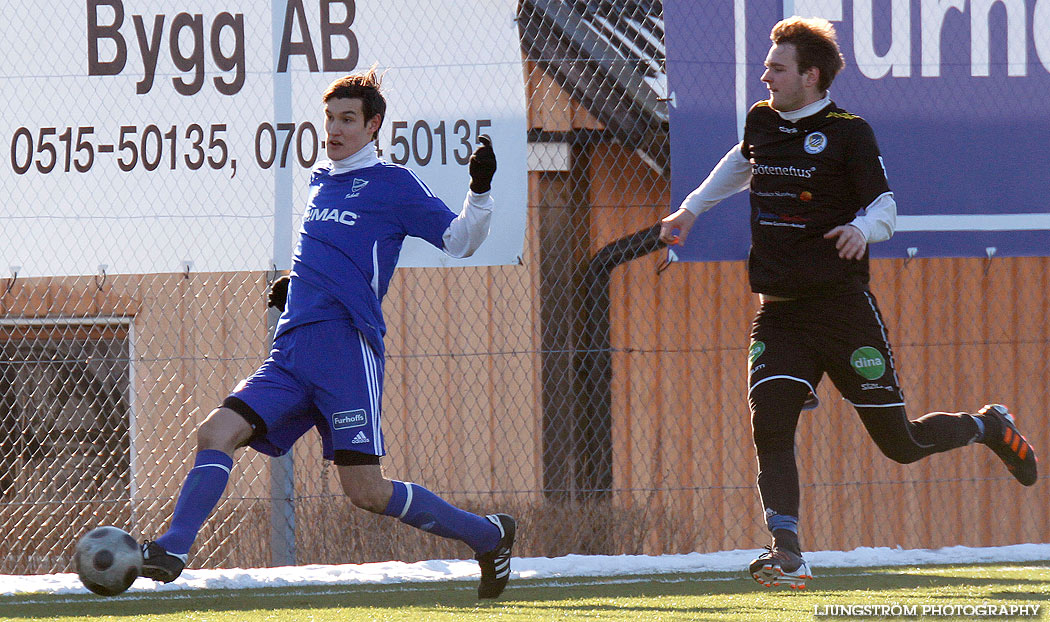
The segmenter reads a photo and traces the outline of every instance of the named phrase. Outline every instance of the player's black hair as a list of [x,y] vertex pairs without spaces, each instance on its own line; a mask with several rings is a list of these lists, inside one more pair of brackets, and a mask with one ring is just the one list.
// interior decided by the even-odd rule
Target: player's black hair
[[376,115],[380,115],[380,123],[373,135],[373,140],[378,139],[378,130],[385,118],[386,106],[386,101],[381,92],[381,78],[377,73],[374,66],[365,73],[345,76],[336,80],[330,84],[323,94],[322,101],[326,103],[333,99],[360,99],[362,103],[362,112],[366,123]]
[[846,65],[837,43],[837,37],[834,27],[828,20],[820,18],[803,18],[795,16],[778,22],[772,30],[770,37],[774,44],[791,44],[795,46],[798,69],[801,74],[813,66],[819,70],[818,90],[827,91],[838,72]]

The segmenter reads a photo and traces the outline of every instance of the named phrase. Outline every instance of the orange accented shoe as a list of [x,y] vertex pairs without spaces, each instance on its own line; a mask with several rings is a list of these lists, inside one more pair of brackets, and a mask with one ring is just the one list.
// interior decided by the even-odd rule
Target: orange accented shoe
[[[991,448],[1005,464],[1012,475],[1023,485],[1031,486],[1037,482],[1037,460],[1034,450],[1016,426],[1015,420],[1006,407],[1000,404],[989,404],[979,409],[977,416],[984,419],[986,427],[985,437],[982,442]],[[999,422],[996,426],[993,422]]]
[[766,546],[766,551],[750,563],[749,572],[755,580],[766,587],[781,586],[787,586],[793,589],[805,589],[807,580],[813,578],[810,568],[802,556],[797,535],[793,531],[775,529],[772,546]]

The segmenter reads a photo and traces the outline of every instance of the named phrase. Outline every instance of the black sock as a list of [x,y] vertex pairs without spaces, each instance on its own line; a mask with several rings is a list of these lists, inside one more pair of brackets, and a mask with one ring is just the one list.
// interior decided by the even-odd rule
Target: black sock
[[984,432],[980,442],[985,443],[990,439],[1001,439],[1004,432],[1002,424],[998,417],[992,416],[975,414],[973,417],[980,420],[984,427]]
[[784,529],[775,529],[772,533],[775,546],[799,555],[801,555],[801,550],[799,540],[797,533]]

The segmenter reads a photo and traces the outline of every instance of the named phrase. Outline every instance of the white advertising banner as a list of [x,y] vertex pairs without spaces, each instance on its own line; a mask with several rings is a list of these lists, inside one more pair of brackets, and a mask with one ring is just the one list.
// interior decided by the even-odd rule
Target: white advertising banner
[[471,259],[453,260],[418,239],[405,242],[401,266],[490,265],[519,263],[524,239],[526,195],[525,99],[514,0],[474,3],[445,0],[275,0],[272,4],[251,0],[85,0],[71,10],[56,10],[51,3],[28,3],[0,23],[0,48],[7,68],[1,78],[0,134],[8,144],[7,159],[0,168],[0,270],[24,276],[250,270],[288,267],[293,240],[306,199],[310,170],[325,158],[322,92],[333,79],[375,67],[382,76],[388,108],[378,141],[382,158],[412,168],[453,211],[460,211],[468,184],[467,159],[480,133],[491,134],[500,166],[492,186],[496,204],[490,237]]

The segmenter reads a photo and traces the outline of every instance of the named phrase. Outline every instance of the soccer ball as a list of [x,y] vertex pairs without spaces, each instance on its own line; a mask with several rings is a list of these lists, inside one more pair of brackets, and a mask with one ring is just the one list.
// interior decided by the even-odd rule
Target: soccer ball
[[128,589],[141,572],[143,561],[141,549],[132,536],[123,530],[112,526],[102,526],[91,530],[77,542],[74,559],[77,574],[84,586],[95,593],[104,596],[113,596],[121,593]]

